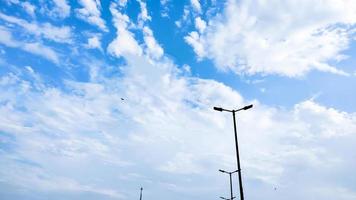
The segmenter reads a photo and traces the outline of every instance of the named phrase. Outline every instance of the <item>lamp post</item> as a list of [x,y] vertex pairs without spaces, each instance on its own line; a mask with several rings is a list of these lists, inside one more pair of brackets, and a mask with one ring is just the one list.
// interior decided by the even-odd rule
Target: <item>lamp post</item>
[[[232,200],[236,197],[233,197],[232,182],[232,174],[238,172],[238,170],[232,171],[234,172],[229,172],[219,169],[220,172],[225,173],[229,175],[230,185],[230,198],[231,196],[230,200]],[[224,199],[226,200],[225,198],[221,197],[219,197]]]
[[142,200],[142,194],[143,188],[141,186],[140,191],[140,200]]
[[246,106],[242,108],[235,110],[230,110],[219,107],[214,107],[214,110],[222,112],[222,111],[231,112],[233,115],[234,130],[235,138],[236,156],[237,158],[237,167],[239,183],[240,199],[243,200],[244,200],[243,190],[242,183],[241,171],[240,164],[239,154],[238,145],[237,133],[236,124],[235,113],[242,110],[247,110],[253,107],[252,103],[251,105]]

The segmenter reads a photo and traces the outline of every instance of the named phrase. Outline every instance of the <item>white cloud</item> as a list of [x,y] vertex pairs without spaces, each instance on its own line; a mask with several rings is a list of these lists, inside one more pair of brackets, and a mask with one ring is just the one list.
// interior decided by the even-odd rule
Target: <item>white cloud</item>
[[329,198],[327,197],[333,194],[330,193],[338,192],[336,193],[340,194],[340,198],[343,199],[348,200],[352,200],[356,198],[356,192],[351,190],[347,188],[342,187],[338,187],[336,188],[320,188],[314,189],[317,191],[315,192],[323,193],[325,198]]
[[196,18],[195,19],[195,26],[197,30],[201,33],[203,33],[205,31],[207,24],[206,26],[206,22],[199,17],[198,17]]
[[15,40],[12,35],[6,28],[2,27],[0,27],[0,32],[2,36],[0,39],[0,43],[13,48],[19,48],[30,53],[43,57],[57,64],[60,61],[56,52],[50,48],[41,44],[42,43],[35,42],[29,43]]
[[[326,108],[312,101],[305,101],[295,106],[295,114],[299,120],[307,122],[313,121],[313,124],[309,123],[308,127],[310,131],[308,135],[309,136],[305,135],[305,137],[314,137],[316,133],[318,137],[328,138],[339,137],[345,135],[350,135],[355,134],[356,127],[355,120],[356,120],[355,115],[350,115],[347,113],[338,111],[332,108]],[[318,119],[318,121],[315,120]]]
[[[141,12],[138,18],[138,24],[137,26],[132,23],[127,15],[120,13],[116,8],[117,5],[113,3],[110,8],[113,18],[114,25],[117,30],[117,37],[109,44],[108,49],[109,53],[118,57],[124,56],[129,54],[136,55],[141,55],[143,51],[149,57],[153,59],[157,59],[161,58],[164,53],[163,49],[158,43],[154,37],[153,32],[149,27],[145,25],[146,21],[151,19],[151,17],[147,15],[147,11],[146,4],[139,0],[141,7]],[[134,34],[129,30],[130,27],[135,27],[142,31],[144,44],[140,44],[135,38]]]
[[96,48],[100,50],[102,50],[101,42],[101,38],[100,35],[94,35],[88,38],[88,43],[86,45],[87,48],[92,49],[96,49]]
[[167,17],[168,19],[169,15],[169,8],[168,6],[169,0],[160,0],[161,10],[161,17]]
[[170,1],[168,0],[160,0],[160,4],[164,6]]
[[205,48],[203,44],[202,45],[202,40],[199,34],[195,31],[192,32],[188,34],[190,35],[184,37],[185,41],[190,45],[192,46],[195,52],[198,56],[198,58],[199,60],[205,56]]
[[107,49],[109,53],[118,57],[128,54],[140,55],[142,54],[142,50],[141,48],[135,39],[133,34],[128,30],[128,25],[130,22],[129,17],[126,15],[122,14],[116,9],[114,4],[112,4],[110,8],[110,10],[113,16],[113,23],[117,30],[117,36],[109,45]]
[[67,1],[68,0],[52,0],[54,4],[54,7],[49,11],[50,13],[50,15],[55,16],[61,18],[65,18],[70,16],[70,10],[71,8]]
[[331,0],[323,1],[300,1],[297,6],[295,1],[290,0],[286,1],[278,0],[267,3],[264,1],[238,1],[230,0],[227,3],[223,14],[211,19],[205,33],[200,36],[199,45],[203,46],[204,52],[200,52],[200,48],[196,48],[197,44],[190,42],[199,57],[212,59],[218,68],[222,70],[230,70],[238,73],[257,74],[255,73],[270,74],[277,74],[287,76],[301,76],[311,70],[317,70],[346,75],[346,73],[327,63],[341,57],[342,51],[348,48],[350,36],[349,27],[355,25],[356,21],[356,8],[355,4],[348,0],[344,0],[336,2]]
[[[88,83],[72,81],[65,82],[65,90],[50,87],[38,88],[33,84],[13,75],[2,78],[0,82],[1,102],[9,102],[0,106],[0,121],[0,130],[15,135],[18,146],[16,154],[53,172],[61,172],[63,177],[69,176],[69,172],[80,170],[81,174],[90,173],[92,177],[104,177],[117,169],[126,170],[125,165],[129,164],[132,173],[137,173],[138,166],[158,170],[168,177],[176,175],[190,177],[193,185],[188,188],[198,188],[195,184],[200,183],[209,190],[218,186],[213,184],[218,175],[207,175],[219,168],[231,168],[235,167],[231,118],[229,113],[214,112],[211,107],[220,105],[227,108],[234,108],[248,103],[238,92],[216,81],[180,76],[179,71],[170,61],[164,60],[152,62],[141,56],[124,55],[127,63],[122,72],[123,77],[105,78],[105,66],[99,70],[98,78]],[[356,139],[356,114],[343,112],[320,105],[311,99],[297,104],[289,110],[265,106],[255,101],[253,110],[238,113],[238,126],[244,181],[250,184],[254,182],[270,187],[278,185],[278,190],[289,190],[289,194],[299,193],[308,199],[308,191],[319,188],[329,188],[331,184],[336,187],[340,185],[331,179],[325,180],[325,175],[331,173],[344,173],[345,168],[339,166],[341,161],[353,165],[355,161],[343,151],[353,148],[352,144],[343,141]],[[82,185],[79,190],[91,191],[86,185],[95,185],[95,182],[72,175],[73,181]],[[76,184],[55,184],[56,190],[66,190]],[[187,191],[186,183],[172,181],[177,187]],[[151,177],[151,184],[160,182],[159,178]],[[25,186],[30,188],[37,185],[25,181]],[[321,197],[323,192],[314,192],[313,197]],[[201,177],[207,178],[209,183],[201,183]],[[25,84],[29,85],[26,90],[18,89]],[[305,180],[300,180],[297,176],[306,176]],[[309,169],[297,173],[293,170]],[[260,196],[272,194],[261,192]],[[2,177],[12,176],[11,172]],[[80,169],[75,167],[79,161]],[[2,169],[9,166],[2,164]],[[113,177],[113,184],[118,181]],[[65,163],[65,167],[58,163]],[[307,176],[309,172],[315,174]],[[53,174],[54,178],[60,174]],[[14,180],[18,184],[23,182]]]
[[[33,68],[23,67],[0,77],[0,165],[1,183],[11,184],[20,194],[24,188],[29,191],[42,191],[46,194],[53,192],[93,193],[116,198],[134,199],[138,181],[153,185],[165,184],[169,194],[176,193],[190,197],[202,194],[212,196],[225,186],[225,178],[214,172],[219,168],[234,169],[235,161],[231,114],[212,111],[213,105],[234,108],[253,102],[255,106],[252,110],[238,113],[238,130],[243,173],[246,193],[257,199],[265,198],[281,200],[287,196],[290,200],[305,199],[322,199],[328,190],[327,197],[342,200],[353,199],[355,191],[345,179],[355,174],[351,166],[355,165],[353,150],[356,139],[356,113],[348,113],[321,105],[313,100],[303,101],[290,108],[282,108],[267,106],[255,100],[247,100],[232,88],[213,80],[207,80],[184,75],[189,70],[189,66],[178,67],[169,59],[164,56],[164,52],[153,36],[152,30],[148,26],[143,27],[143,45],[129,29],[132,25],[128,16],[120,13],[113,3],[110,9],[117,35],[107,49],[110,54],[124,58],[126,63],[113,68],[106,63],[83,56],[77,61],[90,72],[88,82],[66,80],[58,87],[43,81]],[[20,42],[14,39],[7,28],[0,28],[0,43],[10,47],[21,48],[27,51],[49,57],[51,53],[43,53],[41,44]],[[200,57],[205,57],[206,47],[203,40],[211,25],[203,33],[193,32],[184,39],[193,46]],[[276,195],[265,189],[277,186],[283,195]],[[123,183],[120,174],[136,174],[129,177]],[[111,71],[120,68],[120,76],[111,76]],[[152,187],[151,192],[161,196],[164,192]],[[97,46],[100,40],[93,39],[87,46]],[[123,192],[107,188],[120,188]],[[141,177],[149,177],[144,182]]]
[[[118,180],[112,176],[112,171],[123,170],[128,173],[150,173],[147,171],[140,171],[140,167],[157,170],[165,177],[179,176],[190,179],[192,185],[172,179],[167,184],[172,183],[182,190],[198,190],[198,185],[214,192],[219,174],[210,173],[219,168],[235,168],[231,114],[212,111],[212,106],[222,106],[228,108],[235,108],[248,103],[238,92],[219,82],[180,75],[180,71],[171,61],[164,59],[157,61],[148,60],[143,56],[123,55],[127,62],[122,69],[122,77],[105,77],[107,67],[101,67],[95,77],[88,82],[65,81],[64,89],[50,87],[38,88],[32,83],[24,80],[18,75],[3,76],[0,82],[1,102],[8,102],[0,105],[0,129],[16,137],[16,154],[53,172],[53,176],[70,177],[76,182],[86,186],[95,184],[98,177],[112,177],[110,185],[117,186]],[[244,179],[249,185],[256,182],[267,187],[278,186],[278,190],[288,190],[290,195],[298,193],[306,199],[310,199],[308,191],[318,188],[336,187],[343,184],[334,182],[332,177],[326,181],[325,177],[331,171],[336,174],[353,174],[353,170],[343,166],[350,166],[356,163],[346,152],[355,145],[343,142],[356,140],[356,114],[343,112],[320,105],[312,100],[308,100],[295,105],[291,110],[266,106],[254,101],[255,108],[238,114],[238,130]],[[152,175],[150,184],[157,184],[161,181],[159,177]],[[79,170],[82,175],[90,174],[91,180],[72,174]],[[114,13],[118,24],[128,22],[117,19],[125,16]],[[97,64],[93,61],[88,67],[105,66],[105,63]],[[324,192],[314,192],[313,199],[322,196]],[[272,195],[262,190],[257,196]],[[67,188],[69,186],[58,184],[55,189]],[[30,188],[36,186],[27,181],[25,185]],[[12,171],[3,177],[12,176]],[[201,183],[203,176],[207,182]],[[1,164],[2,169],[8,165]],[[303,180],[297,178],[305,175]],[[251,194],[247,186],[247,194]],[[21,89],[27,84],[26,90]]]
[[32,53],[43,57],[57,64],[59,63],[59,59],[57,53],[53,50],[50,48],[45,46],[40,43],[36,42],[32,43],[23,43],[21,47],[24,50],[30,53]]
[[202,11],[201,6],[199,0],[192,0],[190,1],[193,8],[196,12],[201,13]]
[[180,19],[176,21],[175,22],[176,26],[179,28],[181,28],[185,23],[189,23],[189,16],[190,12],[188,8],[188,7],[185,6],[183,10],[183,14],[181,18],[182,19]]
[[151,20],[151,16],[149,16],[146,5],[146,3],[141,0],[138,0],[138,3],[139,1],[141,11],[138,17],[140,19],[138,20],[143,22]]
[[[60,27],[56,27],[48,23],[46,23],[37,29],[38,33],[42,35],[46,38],[52,40],[56,42],[67,43],[71,43],[72,41],[72,32],[70,27],[66,26]],[[34,31],[29,27],[28,31]]]
[[19,46],[17,41],[14,40],[11,33],[5,28],[4,27],[0,27],[0,34],[1,32],[0,43],[1,43],[7,46],[11,47],[15,47]]
[[193,154],[189,154],[178,152],[174,157],[174,158],[166,163],[163,164],[160,168],[160,170],[165,171],[172,173],[185,174],[185,173],[189,174],[200,173],[202,170],[202,166],[197,165]]
[[36,6],[35,6],[29,2],[27,1],[11,0],[4,0],[7,4],[12,5],[10,4],[15,4],[21,6],[25,11],[28,14],[32,17],[35,17],[35,14]]
[[70,27],[66,26],[58,27],[54,26],[49,23],[40,24],[36,23],[30,23],[25,20],[11,16],[6,15],[2,13],[0,13],[0,19],[1,19],[9,23],[14,24],[23,28],[28,32],[31,34],[45,38],[56,42],[63,43],[71,43],[72,41],[72,32]]
[[157,59],[163,56],[164,52],[161,46],[158,44],[153,35],[153,33],[151,29],[149,27],[145,26],[143,29],[144,37],[145,44],[147,48],[147,54],[152,57],[156,59]]
[[28,2],[25,2],[21,3],[21,5],[30,16],[34,17],[35,15],[35,11],[36,7],[30,3]]
[[106,28],[105,22],[101,17],[101,11],[100,13],[101,6],[100,1],[96,0],[80,0],[79,2],[83,7],[84,8],[76,9],[77,16],[83,20],[86,21],[91,24],[98,26],[101,30],[106,31],[107,31],[107,26]]
[[6,3],[9,4],[18,4],[21,2],[18,0],[6,0]]
[[26,190],[28,189],[36,192],[40,191],[51,192],[85,192],[103,195],[108,196],[115,198],[121,198],[125,197],[116,190],[86,185],[81,184],[74,180],[69,178],[61,177],[51,174],[42,169],[37,166],[33,166],[19,165],[15,160],[21,160],[21,158],[13,158],[8,156],[0,159],[1,163],[6,165],[6,174],[4,171],[0,172],[1,176],[5,182],[14,184],[19,185],[22,189]]
[[127,4],[127,0],[119,0],[118,4],[122,7],[126,6]]

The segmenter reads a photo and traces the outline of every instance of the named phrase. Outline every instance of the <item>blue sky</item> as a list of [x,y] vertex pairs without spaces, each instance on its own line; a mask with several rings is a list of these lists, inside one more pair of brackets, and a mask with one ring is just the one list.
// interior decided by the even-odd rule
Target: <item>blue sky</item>
[[[356,3],[351,0],[275,0],[271,1],[255,0],[188,0],[184,1],[162,0],[151,1],[135,0],[102,1],[96,0],[40,0],[34,1],[0,0],[0,199],[138,199],[140,186],[144,187],[144,199],[215,199],[229,194],[227,177],[219,173],[217,169],[236,170],[231,115],[212,111],[213,106],[236,108],[253,103],[255,108],[238,114],[238,127],[245,194],[246,199],[331,199],[350,200],[356,198],[355,162],[356,126]],[[237,180],[234,176],[234,187],[237,196]]]

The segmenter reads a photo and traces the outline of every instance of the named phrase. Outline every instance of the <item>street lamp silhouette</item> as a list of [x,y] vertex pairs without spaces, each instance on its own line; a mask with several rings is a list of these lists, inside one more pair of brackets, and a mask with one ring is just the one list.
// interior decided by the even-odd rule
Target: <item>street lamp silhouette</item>
[[213,108],[214,110],[222,112],[222,111],[231,112],[233,115],[234,130],[235,138],[236,156],[237,160],[237,167],[239,183],[240,199],[243,200],[244,200],[243,190],[242,183],[241,171],[240,164],[239,153],[238,146],[237,131],[236,126],[236,122],[235,113],[242,110],[247,110],[253,107],[252,103],[251,105],[246,106],[236,110],[230,110],[219,107],[215,107]]
[[[232,174],[238,172],[238,170],[232,171],[234,172],[229,172],[219,169],[220,172],[225,173],[229,175],[230,185],[230,200],[232,200],[236,197],[233,197],[232,182]],[[223,197],[219,197],[221,198],[226,200],[227,199]]]

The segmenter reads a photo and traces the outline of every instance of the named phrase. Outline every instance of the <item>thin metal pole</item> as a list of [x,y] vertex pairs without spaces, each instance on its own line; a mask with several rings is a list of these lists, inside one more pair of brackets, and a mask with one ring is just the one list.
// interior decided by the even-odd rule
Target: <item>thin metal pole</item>
[[141,189],[140,194],[140,200],[142,200],[142,192],[143,188],[141,187],[140,191]]
[[237,159],[237,165],[238,175],[239,183],[240,199],[243,200],[244,200],[243,190],[242,183],[241,170],[240,166],[239,151],[238,147],[237,130],[236,125],[235,112],[237,111],[232,111],[233,115],[234,128],[235,138],[236,153]]
[[233,200],[233,195],[232,182],[232,173],[229,173],[230,181],[230,190],[231,196],[231,200]]

